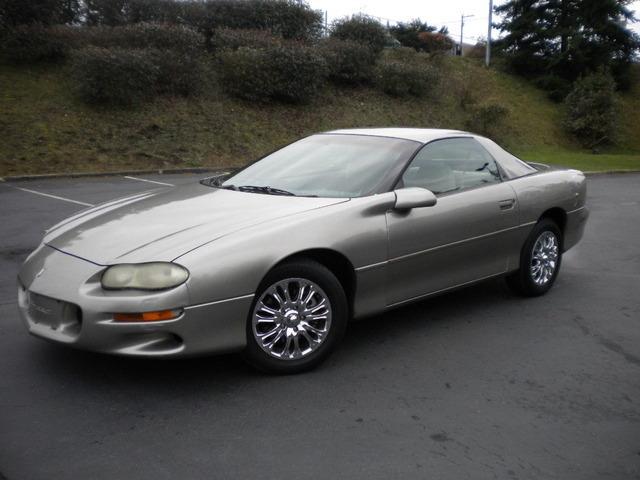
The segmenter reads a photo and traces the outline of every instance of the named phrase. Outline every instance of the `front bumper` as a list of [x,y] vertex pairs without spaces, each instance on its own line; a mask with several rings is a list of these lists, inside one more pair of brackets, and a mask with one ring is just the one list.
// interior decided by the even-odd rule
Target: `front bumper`
[[[199,305],[190,305],[188,283],[163,292],[105,291],[100,287],[100,277],[105,267],[64,253],[42,244],[24,263],[18,277],[18,305],[21,318],[31,334],[52,341],[88,350],[113,354],[143,356],[185,356],[227,352],[243,348],[246,343],[245,325],[253,294]],[[153,322],[114,322],[113,313],[132,313],[181,308],[182,314],[176,319]]]

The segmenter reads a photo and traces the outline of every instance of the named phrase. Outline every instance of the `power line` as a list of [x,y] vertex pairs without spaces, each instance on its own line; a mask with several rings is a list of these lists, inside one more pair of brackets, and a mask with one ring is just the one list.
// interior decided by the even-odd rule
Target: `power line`
[[[441,25],[458,24],[460,22],[460,18],[456,20],[449,21],[443,22],[439,22],[435,21],[431,23]],[[476,16],[474,15],[472,20],[469,20],[469,22],[474,22],[482,20],[486,20],[486,17],[482,16]]]

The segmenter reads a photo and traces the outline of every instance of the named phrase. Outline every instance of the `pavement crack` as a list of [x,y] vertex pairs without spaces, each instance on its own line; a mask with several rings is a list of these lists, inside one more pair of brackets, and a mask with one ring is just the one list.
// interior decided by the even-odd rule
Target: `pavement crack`
[[600,344],[611,351],[620,355],[628,362],[637,366],[640,366],[640,358],[626,351],[623,346],[613,341],[598,335],[594,335],[597,339]]
[[640,357],[637,356],[625,350],[623,346],[616,342],[607,338],[596,332],[592,332],[583,322],[583,318],[579,315],[573,318],[574,322],[583,333],[584,335],[593,337],[598,343],[613,352],[623,357],[625,361],[634,365],[640,366]]

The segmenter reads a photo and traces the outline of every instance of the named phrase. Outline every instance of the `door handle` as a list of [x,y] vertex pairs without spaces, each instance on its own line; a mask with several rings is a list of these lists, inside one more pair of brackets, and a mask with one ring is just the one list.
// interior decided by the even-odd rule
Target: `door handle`
[[498,202],[500,210],[508,210],[513,208],[516,202],[517,201],[513,198],[509,199],[502,200]]

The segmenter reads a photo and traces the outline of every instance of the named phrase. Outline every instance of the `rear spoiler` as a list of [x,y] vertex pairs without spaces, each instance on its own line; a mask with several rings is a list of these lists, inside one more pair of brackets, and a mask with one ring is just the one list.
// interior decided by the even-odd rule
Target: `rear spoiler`
[[526,162],[527,164],[528,165],[534,168],[539,171],[553,170],[555,168],[546,164],[534,162]]

